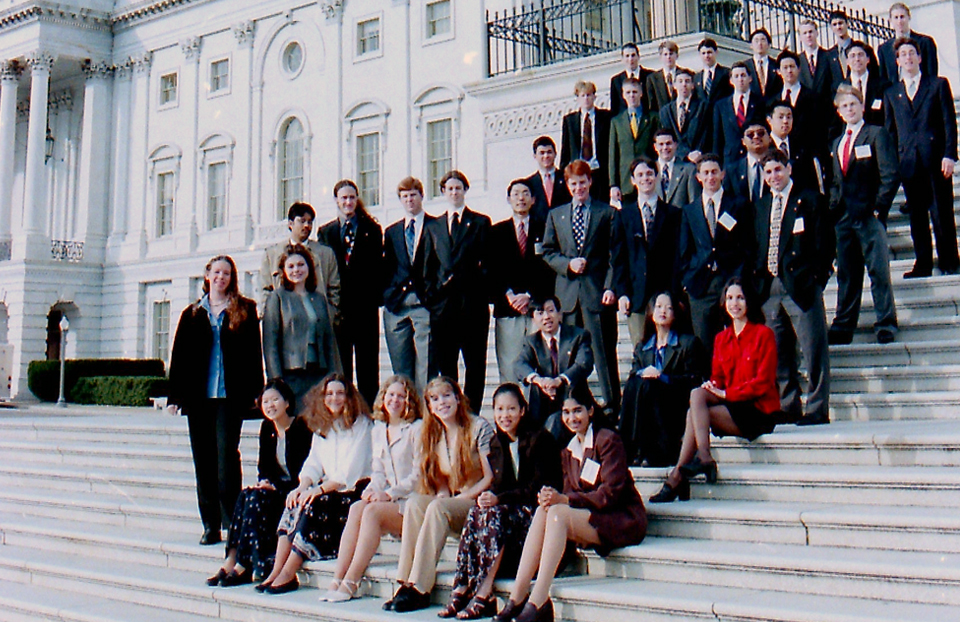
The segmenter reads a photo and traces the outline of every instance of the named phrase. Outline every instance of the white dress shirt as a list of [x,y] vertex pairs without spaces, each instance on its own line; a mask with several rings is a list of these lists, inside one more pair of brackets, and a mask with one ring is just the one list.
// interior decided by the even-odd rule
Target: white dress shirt
[[372,421],[367,415],[360,415],[350,429],[344,429],[338,420],[324,436],[314,434],[310,451],[302,467],[300,474],[301,483],[307,478],[316,485],[328,481],[337,482],[343,485],[342,490],[348,491],[354,489],[358,480],[371,476],[372,453],[371,442]]

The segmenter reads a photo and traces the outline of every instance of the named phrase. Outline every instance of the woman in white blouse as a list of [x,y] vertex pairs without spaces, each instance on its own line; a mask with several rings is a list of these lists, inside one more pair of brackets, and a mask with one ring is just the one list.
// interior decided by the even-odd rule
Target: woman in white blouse
[[422,425],[422,402],[412,381],[405,376],[395,375],[388,378],[381,387],[372,410],[372,417],[375,421],[372,433],[373,469],[371,480],[358,501],[351,506],[349,516],[341,538],[339,554],[333,581],[329,590],[320,596],[320,600],[335,602],[347,601],[356,596],[362,577],[378,548],[382,535],[387,532],[397,537],[401,534],[405,501],[415,491],[419,474],[418,468],[419,454],[418,442]]
[[300,586],[296,574],[305,560],[335,558],[351,504],[358,500],[369,479],[371,467],[371,432],[373,427],[365,404],[354,386],[338,374],[330,374],[306,394],[303,414],[314,433],[310,452],[300,472],[300,485],[287,496],[286,507],[277,530],[279,538],[275,563],[271,574],[256,588],[271,595],[294,591]]

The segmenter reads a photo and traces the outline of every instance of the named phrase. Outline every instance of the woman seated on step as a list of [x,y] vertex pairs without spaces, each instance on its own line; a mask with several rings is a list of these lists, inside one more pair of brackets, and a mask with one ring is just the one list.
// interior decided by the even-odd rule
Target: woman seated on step
[[371,466],[371,436],[372,424],[365,404],[354,386],[339,374],[330,374],[306,394],[303,414],[314,433],[311,449],[300,473],[300,485],[287,496],[285,509],[277,528],[278,542],[273,571],[256,589],[271,594],[279,594],[296,590],[299,586],[297,572],[305,560],[327,559],[335,557],[351,504],[358,500],[361,492],[368,482]]
[[340,541],[338,558],[333,581],[328,591],[320,596],[320,600],[335,602],[347,601],[357,596],[360,582],[385,533],[399,536],[402,532],[404,507],[408,498],[416,489],[419,473],[418,466],[420,458],[418,448],[422,426],[423,403],[412,381],[403,375],[393,375],[384,382],[376,398],[372,411],[372,417],[375,421],[372,433],[373,460],[371,480],[358,501],[351,506],[347,522]]
[[267,383],[260,397],[260,407],[266,419],[261,423],[259,438],[258,483],[241,491],[233,513],[226,548],[226,560],[215,575],[207,579],[207,585],[229,587],[247,584],[266,575],[272,564],[277,542],[276,527],[283,511],[286,497],[298,484],[300,470],[310,450],[313,434],[302,417],[296,417],[292,411],[295,400],[293,391],[281,380],[272,380]]
[[420,438],[419,492],[409,498],[404,509],[398,576],[399,588],[392,599],[384,603],[384,609],[402,612],[424,609],[430,605],[430,595],[435,583],[438,562],[447,536],[459,534],[470,511],[480,494],[495,484],[492,464],[498,464],[499,445],[493,427],[487,420],[469,413],[467,401],[457,383],[447,377],[438,377],[430,381],[424,391],[426,413]]
[[498,576],[514,576],[519,562],[519,547],[514,546],[525,538],[537,505],[537,493],[545,486],[561,489],[563,480],[560,459],[560,446],[552,434],[537,424],[528,413],[527,403],[519,386],[512,383],[499,385],[493,396],[493,409],[501,451],[501,464],[493,470],[503,474],[496,488],[482,493],[468,515],[461,535],[457,559],[457,569],[450,601],[438,615],[443,618],[458,617],[461,621],[493,616],[496,612],[496,597],[492,595],[494,579]]
[[765,325],[761,307],[748,298],[748,291],[737,276],[726,283],[721,301],[730,325],[715,337],[711,379],[692,391],[684,436],[677,466],[671,470],[662,489],[648,500],[653,504],[690,498],[690,478],[704,473],[707,483],[715,483],[718,475],[717,465],[710,452],[710,431],[719,436],[736,436],[752,440],[772,431],[775,425],[774,415],[780,408],[777,380],[777,355],[774,332]]
[[[548,593],[569,540],[580,546],[593,547],[600,555],[607,555],[612,549],[640,543],[645,536],[647,524],[645,509],[628,467],[622,442],[617,432],[593,426],[593,417],[599,410],[590,391],[584,383],[579,383],[569,391],[562,405],[561,416],[564,425],[574,436],[562,451],[563,492],[549,486],[542,487],[538,495],[538,506],[525,540],[515,582],[508,603],[495,619],[499,622],[552,622],[554,611]],[[535,575],[537,580],[531,592],[530,587]]]

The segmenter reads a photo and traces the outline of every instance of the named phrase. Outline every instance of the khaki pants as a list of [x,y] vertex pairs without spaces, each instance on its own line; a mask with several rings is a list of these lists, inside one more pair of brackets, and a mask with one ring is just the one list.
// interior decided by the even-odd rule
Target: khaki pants
[[472,499],[416,494],[407,499],[404,510],[401,548],[397,580],[411,584],[422,593],[430,593],[435,584],[438,562],[447,537],[452,533],[459,535],[470,509],[475,505],[476,501]]

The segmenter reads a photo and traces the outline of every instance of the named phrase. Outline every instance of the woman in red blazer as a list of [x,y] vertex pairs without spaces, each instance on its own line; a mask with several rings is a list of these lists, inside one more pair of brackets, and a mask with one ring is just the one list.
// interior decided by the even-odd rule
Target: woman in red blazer
[[671,471],[662,489],[650,499],[651,504],[690,499],[689,479],[703,473],[710,484],[717,481],[717,465],[710,452],[710,432],[720,436],[738,436],[752,441],[761,435],[773,431],[775,424],[773,414],[780,410],[780,405],[776,379],[777,363],[776,341],[773,331],[763,324],[763,314],[759,305],[748,305],[746,291],[740,279],[736,277],[727,282],[721,299],[731,323],[715,337],[711,379],[692,391],[682,446],[677,466]]

